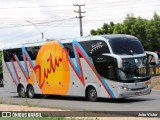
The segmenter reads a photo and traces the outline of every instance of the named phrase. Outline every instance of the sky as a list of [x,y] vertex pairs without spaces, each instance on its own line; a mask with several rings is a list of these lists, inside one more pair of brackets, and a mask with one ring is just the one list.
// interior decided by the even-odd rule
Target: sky
[[73,6],[73,4],[86,5],[81,7],[83,14],[82,12],[83,20],[82,18],[83,26],[83,35],[88,37],[91,29],[97,29],[98,27],[102,27],[103,23],[108,23],[112,21],[115,23],[122,23],[125,18],[127,14],[134,14],[135,17],[141,16],[142,18],[151,19],[155,11],[160,15],[160,0],[0,0],[0,6],[1,4],[0,11],[0,50],[7,46],[14,45],[22,43],[31,42],[42,41],[41,33],[44,32],[44,39],[64,39],[75,38],[80,36],[79,27],[79,19],[75,17],[80,15],[73,10],[78,10],[78,6]]

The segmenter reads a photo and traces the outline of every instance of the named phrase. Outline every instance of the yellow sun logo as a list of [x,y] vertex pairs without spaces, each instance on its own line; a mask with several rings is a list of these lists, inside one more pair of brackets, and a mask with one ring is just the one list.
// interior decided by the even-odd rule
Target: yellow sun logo
[[41,47],[38,53],[36,60],[36,65],[38,69],[35,70],[38,84],[43,94],[53,94],[66,95],[68,91],[70,82],[70,76],[69,63],[67,58],[66,53],[60,44],[56,41],[52,41],[45,44]]

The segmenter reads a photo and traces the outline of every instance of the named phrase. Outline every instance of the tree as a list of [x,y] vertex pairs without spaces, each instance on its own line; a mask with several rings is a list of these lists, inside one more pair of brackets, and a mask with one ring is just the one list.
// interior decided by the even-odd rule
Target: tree
[[90,32],[91,35],[98,35],[109,34],[113,34],[114,28],[114,23],[112,22],[109,23],[111,24],[104,23],[102,27],[101,28],[97,28],[97,30],[92,29]]
[[91,35],[97,35],[96,30],[92,29],[90,32]]
[[95,30],[92,29],[90,33],[92,34],[90,35],[94,35],[111,34],[127,34],[135,36],[141,41],[143,45],[145,50],[152,50],[152,51],[156,50],[160,51],[160,17],[157,13],[154,13],[153,18],[150,20],[144,19],[140,17],[134,17],[134,15],[132,14],[128,14],[123,22],[124,23],[119,23],[115,24],[112,22],[109,23],[111,24],[104,23],[102,27]]
[[157,15],[159,14],[154,13],[153,18],[150,22],[150,24],[148,26],[148,35],[149,33],[148,37],[151,42],[154,49],[152,50],[155,50],[160,51],[160,16]]
[[113,33],[116,34],[124,34],[124,28],[123,24],[119,23],[117,23],[114,27]]

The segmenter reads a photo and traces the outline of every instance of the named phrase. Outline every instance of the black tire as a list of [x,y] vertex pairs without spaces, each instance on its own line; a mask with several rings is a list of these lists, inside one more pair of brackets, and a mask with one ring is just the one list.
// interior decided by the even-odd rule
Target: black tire
[[26,94],[25,89],[23,85],[20,85],[18,89],[18,93],[19,97],[25,98],[26,96]]
[[97,93],[96,89],[92,86],[90,86],[87,91],[87,97],[89,101],[97,101],[98,97],[97,98]]
[[34,98],[35,95],[33,86],[31,85],[30,84],[27,88],[27,97],[30,98]]

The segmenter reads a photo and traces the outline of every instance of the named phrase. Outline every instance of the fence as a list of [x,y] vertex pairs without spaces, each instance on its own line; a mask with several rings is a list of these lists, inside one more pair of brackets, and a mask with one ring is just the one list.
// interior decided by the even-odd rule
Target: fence
[[154,66],[150,67],[150,72],[151,76],[156,76],[160,75],[160,66],[158,65],[156,66]]

